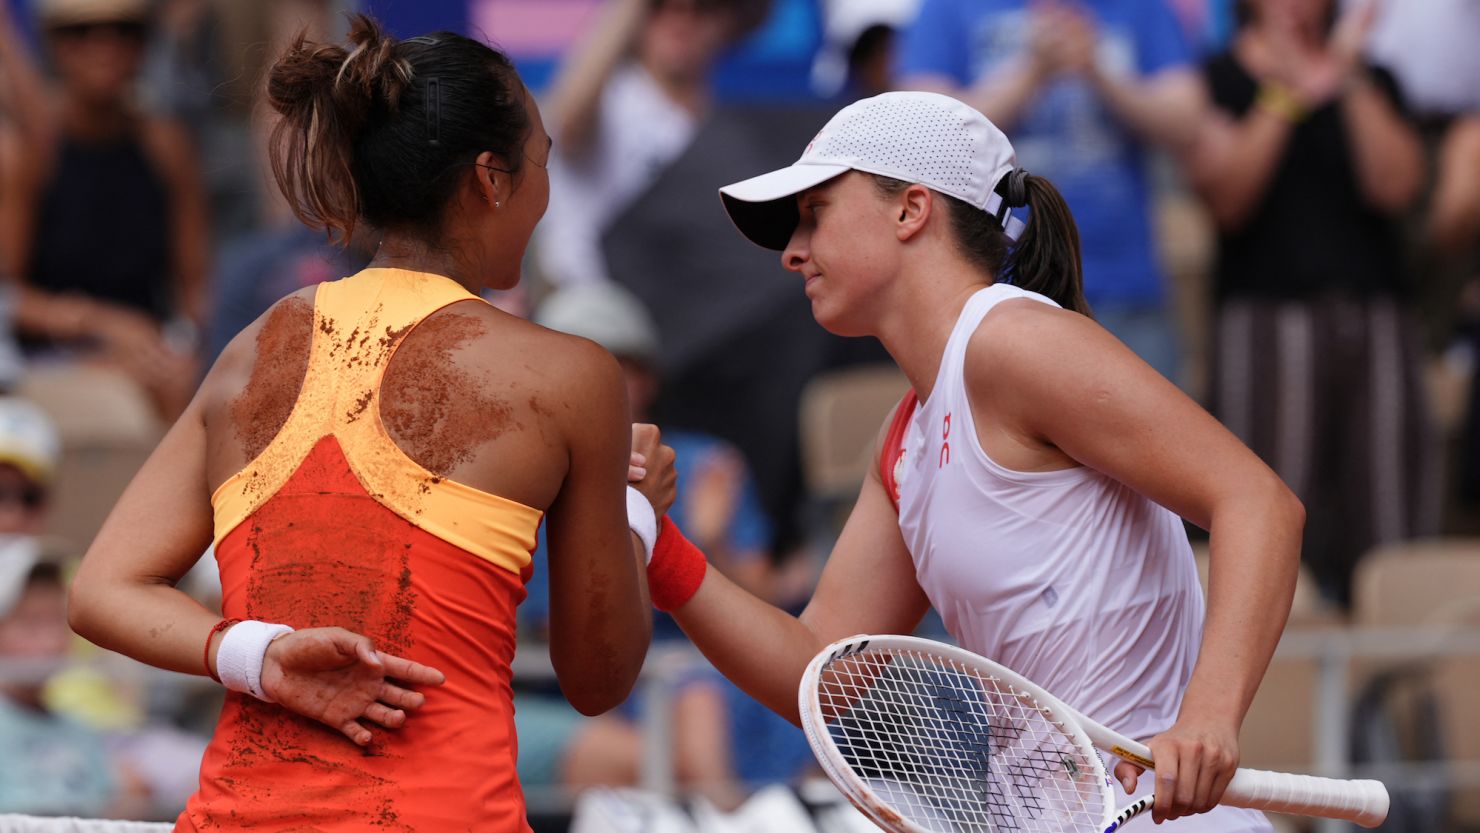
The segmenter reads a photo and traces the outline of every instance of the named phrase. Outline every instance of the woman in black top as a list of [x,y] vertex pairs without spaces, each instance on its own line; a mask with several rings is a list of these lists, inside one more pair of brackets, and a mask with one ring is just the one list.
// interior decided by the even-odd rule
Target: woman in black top
[[1304,555],[1328,596],[1345,604],[1353,565],[1371,546],[1432,531],[1437,526],[1436,459],[1421,383],[1418,342],[1405,308],[1409,300],[1397,219],[1412,201],[1424,176],[1420,140],[1406,118],[1394,76],[1360,60],[1374,5],[1368,3],[1337,20],[1335,0],[1244,0],[1238,5],[1241,25],[1228,51],[1210,58],[1203,71],[1212,105],[1188,162],[1188,176],[1208,207],[1219,229],[1212,397],[1218,417],[1278,471],[1309,508]]
[[[167,419],[184,406],[196,377],[193,360],[163,338],[164,324],[173,320],[198,323],[203,315],[207,227],[203,189],[190,142],[181,126],[139,111],[133,104],[134,85],[141,69],[150,21],[150,5],[144,0],[43,0],[37,8],[59,81],[52,105],[35,114],[34,123],[0,134],[0,274],[18,285],[16,324],[33,346],[81,348],[114,364],[136,380]],[[24,48],[10,36],[0,47],[15,56]]]

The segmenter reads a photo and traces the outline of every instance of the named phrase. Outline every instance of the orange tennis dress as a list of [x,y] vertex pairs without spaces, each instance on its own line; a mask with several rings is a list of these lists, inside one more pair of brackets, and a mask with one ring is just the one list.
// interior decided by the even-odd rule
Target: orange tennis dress
[[522,599],[541,511],[434,475],[404,454],[389,437],[380,419],[380,386],[386,366],[405,335],[430,314],[452,303],[476,298],[449,278],[399,270],[371,269],[317,288],[311,354],[302,390],[285,425],[267,448],[212,496],[225,616],[287,624],[295,628],[338,626],[372,637],[378,648],[443,670],[446,684],[425,689],[426,702],[399,730],[378,732],[372,745],[361,749],[332,728],[234,691],[228,697],[202,765],[200,787],[177,822],[176,831],[294,831],[465,831],[523,833],[529,830],[517,776],[510,666],[515,650],[515,609]]

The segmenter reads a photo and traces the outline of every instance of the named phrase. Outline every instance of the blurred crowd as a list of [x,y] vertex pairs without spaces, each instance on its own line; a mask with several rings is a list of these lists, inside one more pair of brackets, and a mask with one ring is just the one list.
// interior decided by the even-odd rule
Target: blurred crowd
[[[1305,564],[1333,608],[1349,605],[1353,568],[1367,551],[1395,542],[1480,528],[1480,126],[1480,2],[1458,0],[817,0],[811,101],[736,100],[718,93],[715,66],[775,15],[768,0],[606,0],[589,16],[540,99],[553,144],[550,203],[518,289],[489,299],[510,313],[598,341],[622,362],[634,420],[657,422],[680,458],[680,496],[672,512],[717,568],[760,596],[794,607],[806,599],[836,527],[808,490],[798,410],[810,384],[846,368],[889,362],[879,345],[832,337],[813,324],[798,281],[728,228],[715,188],[791,161],[839,104],[894,88],[939,90],[972,103],[1008,133],[1024,167],[1055,182],[1079,221],[1087,295],[1098,320],[1159,371],[1188,390],[1278,471],[1308,506]],[[212,703],[208,687],[160,696],[150,685],[110,678],[65,627],[65,579],[132,470],[190,398],[202,373],[230,339],[285,293],[356,272],[372,252],[334,247],[293,220],[266,173],[260,82],[273,53],[297,32],[337,39],[346,5],[334,0],[0,0],[0,599],[0,811],[171,818],[191,788]],[[812,761],[801,735],[708,669],[677,679],[669,695],[675,775],[687,787],[733,807],[749,785],[792,779]],[[518,697],[521,777],[530,788],[636,783],[643,753],[639,701],[601,718],[580,718],[553,688],[531,683]],[[520,626],[537,645],[548,607],[539,554]],[[206,600],[213,594],[209,554],[195,583]],[[655,641],[682,643],[670,620],[656,625]],[[884,413],[852,415],[876,427]]]

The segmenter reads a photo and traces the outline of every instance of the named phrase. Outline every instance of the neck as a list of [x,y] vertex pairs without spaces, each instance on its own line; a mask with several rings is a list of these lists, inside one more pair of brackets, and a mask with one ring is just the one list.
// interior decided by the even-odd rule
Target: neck
[[71,134],[78,137],[93,139],[111,138],[127,131],[132,126],[133,114],[130,107],[122,101],[89,102],[69,93],[64,102],[63,118]]
[[468,258],[454,249],[437,247],[406,236],[387,234],[381,240],[367,268],[389,268],[436,274],[453,280],[473,294],[478,294],[485,283],[480,279],[484,271],[474,268]]
[[927,400],[932,393],[947,343],[958,319],[971,295],[991,283],[974,270],[962,264],[954,264],[938,269],[924,268],[907,277],[903,275],[895,284],[899,289],[874,333],[907,377],[920,400]]

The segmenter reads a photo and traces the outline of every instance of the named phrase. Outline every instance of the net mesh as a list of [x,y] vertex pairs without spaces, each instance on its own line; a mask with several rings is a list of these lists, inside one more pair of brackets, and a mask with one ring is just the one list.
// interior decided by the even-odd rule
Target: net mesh
[[1025,831],[1047,833],[1100,830],[1107,815],[1102,766],[1094,750],[1086,749],[1031,696],[1002,681],[950,660],[915,651],[891,648],[871,648],[866,651],[832,659],[822,670],[819,681],[819,706],[832,743],[856,775],[899,816],[929,831]]

